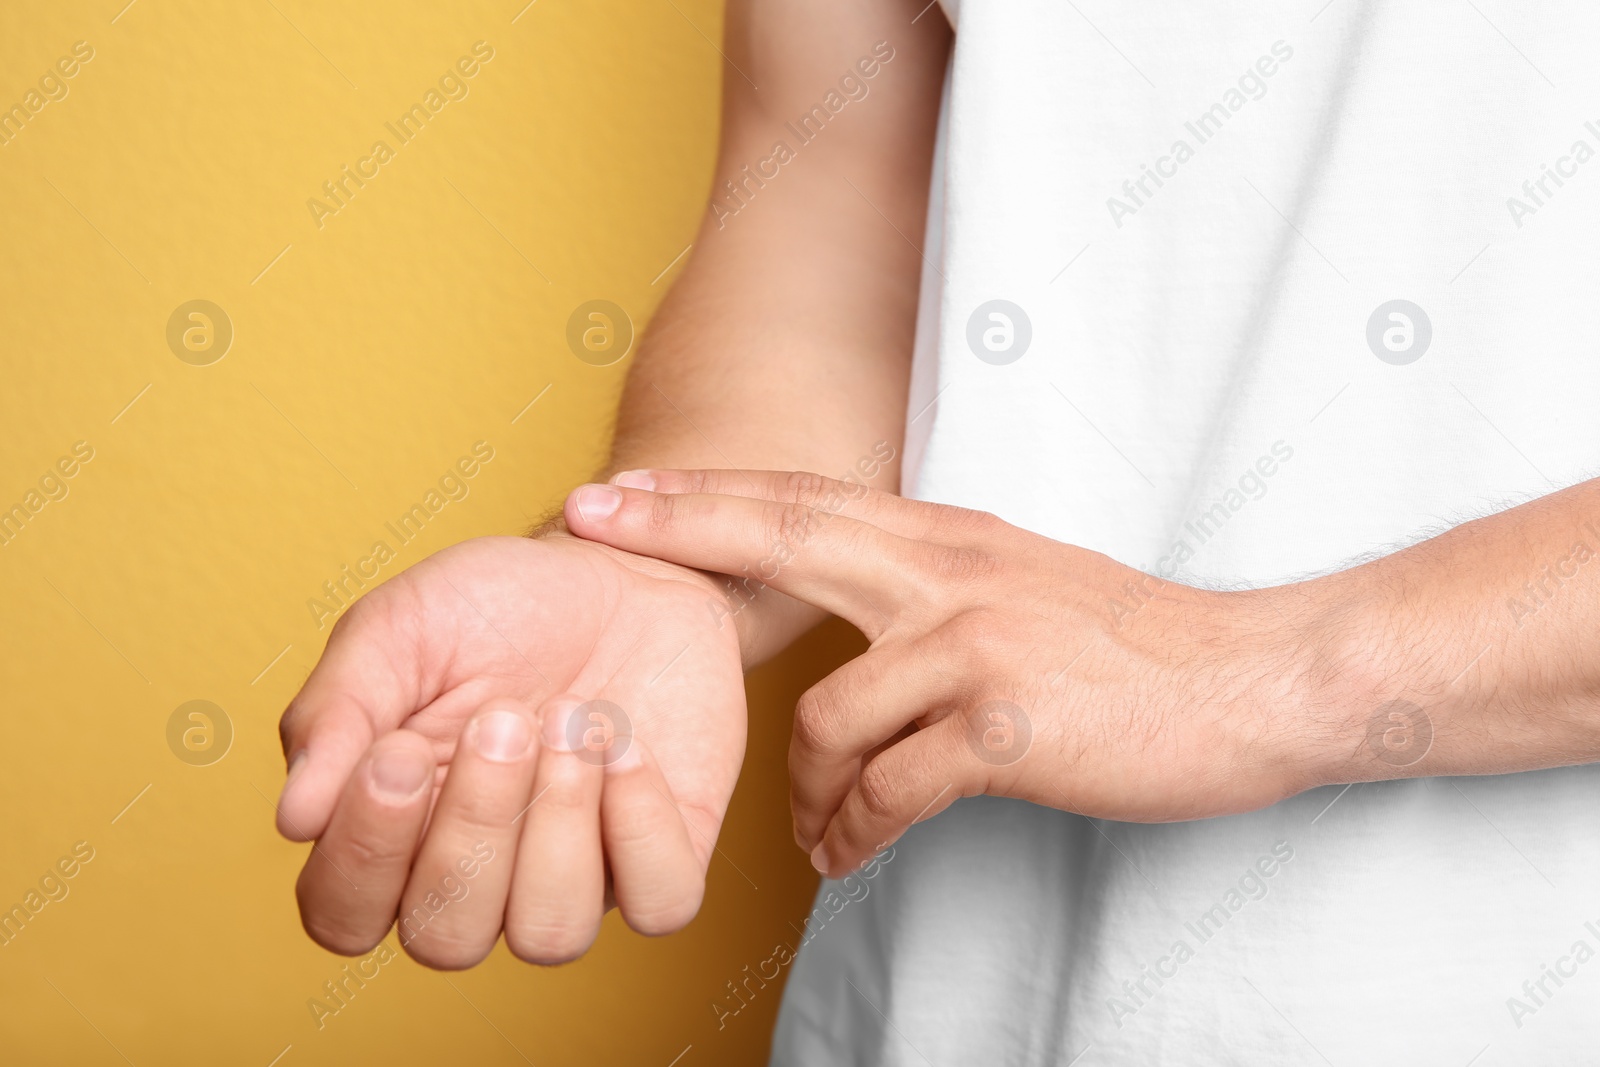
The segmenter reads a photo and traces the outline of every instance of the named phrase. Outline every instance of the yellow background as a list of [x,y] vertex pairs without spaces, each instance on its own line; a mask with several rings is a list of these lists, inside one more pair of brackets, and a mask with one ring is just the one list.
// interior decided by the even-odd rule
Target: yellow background
[[[713,0],[540,0],[346,5],[294,0],[0,4],[0,107],[10,108],[79,40],[96,54],[0,153],[0,352],[4,352],[0,510],[21,502],[58,458],[86,440],[95,455],[0,553],[5,718],[0,907],[10,908],[79,840],[96,856],[0,955],[0,1062],[297,1065],[362,1063],[713,1064],[763,1061],[780,990],[772,985],[719,1032],[710,1005],[744,966],[766,959],[807,911],[816,880],[790,839],[782,758],[794,696],[857,639],[826,629],[751,680],[752,746],[700,917],[684,935],[647,942],[610,917],[596,951],[570,967],[542,971],[497,952],[477,970],[446,977],[400,958],[318,1029],[307,1003],[346,961],[314,946],[299,928],[291,886],[306,849],[275,836],[271,806],[283,779],[275,722],[325,642],[306,603],[480,439],[496,456],[386,569],[385,577],[456,540],[524,529],[601,461],[626,361],[600,369],[576,359],[565,343],[567,316],[592,298],[616,301],[642,325],[678,272],[701,215],[715,148],[721,10]],[[193,298],[216,302],[236,333],[226,357],[206,367],[180,362],[166,344],[168,316]],[[219,704],[235,728],[231,750],[211,766],[186,765],[167,745],[168,716],[195,698]],[[384,130],[481,39],[495,57],[403,148]],[[305,203],[381,138],[397,155],[319,229]]]

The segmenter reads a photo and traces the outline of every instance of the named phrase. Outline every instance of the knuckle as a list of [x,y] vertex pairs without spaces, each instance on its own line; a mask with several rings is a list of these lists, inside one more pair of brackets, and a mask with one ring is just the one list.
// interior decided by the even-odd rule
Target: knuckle
[[959,528],[976,533],[996,533],[1009,528],[1009,524],[991,512],[962,508],[950,508],[951,514],[948,518]]
[[963,547],[941,547],[929,554],[924,563],[925,569],[938,581],[958,587],[966,587],[986,582],[996,577],[1002,566],[1001,559],[981,548]]
[[659,811],[651,807],[635,803],[612,806],[604,812],[604,829],[608,844],[612,851],[616,852],[655,845],[662,830],[662,820]]
[[[412,857],[413,847],[410,842],[387,838],[377,831],[370,830],[352,834],[339,844],[340,866],[365,871],[383,871],[408,866]],[[323,846],[318,843],[316,851],[322,853],[323,862],[333,863]]]
[[898,808],[899,784],[891,773],[877,760],[865,766],[859,777],[857,787],[862,809],[870,819],[881,822],[890,819]]
[[838,738],[837,723],[834,712],[835,702],[830,694],[819,685],[807,691],[797,701],[794,718],[794,743],[809,753],[817,755],[837,755]]
[[936,635],[941,654],[956,657],[961,662],[973,657],[981,657],[993,642],[1000,622],[994,613],[984,608],[975,608],[959,612],[947,621]]
[[783,482],[783,500],[809,506],[822,497],[827,487],[828,479],[820,475],[806,471],[794,471],[785,475]]
[[[536,787],[537,800],[528,810],[525,818],[531,821],[540,820],[549,820],[558,825],[570,824],[574,817],[582,816],[594,805],[580,777],[583,767],[571,767],[571,776],[551,774],[546,784]],[[580,763],[575,758],[561,762]]]
[[652,494],[646,521],[646,533],[653,537],[657,537],[674,533],[679,516],[679,497],[672,494]]
[[448,817],[451,833],[467,841],[498,840],[510,821],[527,802],[527,798],[475,794],[460,798],[447,811],[440,811],[437,805],[432,820],[438,826]]
[[769,540],[772,545],[797,549],[805,544],[814,531],[816,519],[815,512],[808,505],[795,502],[781,504],[774,512],[769,533]]

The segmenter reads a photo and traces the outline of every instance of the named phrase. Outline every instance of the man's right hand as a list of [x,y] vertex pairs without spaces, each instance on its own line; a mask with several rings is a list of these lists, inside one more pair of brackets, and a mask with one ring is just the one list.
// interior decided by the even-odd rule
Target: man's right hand
[[281,731],[290,774],[278,807],[278,828],[291,840],[317,839],[296,886],[304,925],[319,945],[352,956],[372,949],[399,917],[401,943],[420,963],[450,969],[472,966],[489,953],[503,928],[510,951],[531,962],[556,964],[586,951],[611,900],[642,934],[665,934],[687,925],[700,906],[705,874],[743,757],[746,723],[739,639],[721,591],[701,573],[557,534],[542,540],[487,536],[443,550],[366,594],[336,625],[322,658],[282,718]]
[[[559,535],[539,541],[486,537],[447,549],[366,594],[337,626],[322,660],[283,719],[285,750],[293,769],[280,806],[279,828],[294,840],[318,839],[298,886],[305,926],[322,945],[353,954],[376,945],[398,914],[407,950],[434,967],[467,967],[488,953],[503,922],[511,951],[541,963],[573,958],[589,945],[603,912],[608,869],[616,903],[634,928],[657,934],[681,927],[696,912],[710,855],[742,761],[745,733],[740,638],[747,663],[770,657],[821,613],[770,588],[729,622],[724,594],[702,573]],[[730,466],[851,472],[877,441],[902,442],[935,127],[951,30],[924,1],[736,0],[728,5],[723,46],[728,63],[715,195],[682,274],[654,316],[629,374],[610,468]],[[619,705],[631,720],[639,766],[625,758],[604,768],[535,741],[517,748],[516,722],[568,736],[561,720],[577,702],[599,699]],[[900,475],[897,460],[883,464],[876,483],[893,492]],[[779,139],[790,149],[778,177],[770,162]],[[844,112],[823,103],[850,98]]]

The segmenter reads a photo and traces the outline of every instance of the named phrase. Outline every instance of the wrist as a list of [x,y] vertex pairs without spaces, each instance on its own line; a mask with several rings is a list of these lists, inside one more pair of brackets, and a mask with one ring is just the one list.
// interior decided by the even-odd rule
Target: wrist
[[1184,775],[1190,776],[1195,816],[1234,814],[1265,808],[1328,781],[1340,741],[1326,727],[1327,708],[1343,706],[1330,689],[1317,600],[1298,586],[1222,591],[1164,582],[1152,602],[1161,607],[1129,625],[1150,629],[1130,632],[1127,639],[1142,647],[1141,658],[1159,664],[1168,681],[1159,684],[1159,700],[1169,705],[1169,726],[1179,732],[1173,747],[1189,754]]
[[747,671],[775,656],[801,635],[827,617],[827,613],[783,594],[754,579],[734,578],[635,555],[579,537],[568,530],[563,516],[558,514],[529,530],[527,537],[559,543],[573,542],[638,560],[649,559],[648,565],[702,582],[706,592],[706,610],[718,628],[734,627],[739,644],[743,669]]
[[731,624],[737,628],[743,666],[747,671],[774,657],[795,640],[827,617],[827,612],[788,596],[754,579],[707,573],[722,601],[713,607],[719,626]]
[[1348,572],[1260,591],[1280,623],[1274,656],[1283,664],[1283,699],[1288,710],[1280,756],[1289,796],[1319,786],[1413,776],[1431,748],[1432,724],[1423,706],[1431,702],[1397,681],[1391,660],[1405,640],[1396,615],[1373,590],[1351,582]]

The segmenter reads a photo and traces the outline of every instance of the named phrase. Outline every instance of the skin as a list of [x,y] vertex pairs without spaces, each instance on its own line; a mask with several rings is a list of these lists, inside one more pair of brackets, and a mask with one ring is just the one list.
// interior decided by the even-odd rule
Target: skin
[[[901,442],[932,132],[949,31],[914,4],[748,0],[729,5],[724,133],[715,187],[770,154],[772,142],[879,39],[896,49],[871,88],[732,217],[707,217],[690,263],[656,317],[627,384],[611,470],[635,469],[569,497],[562,527],[537,541],[492,537],[455,546],[374,590],[346,615],[282,726],[291,769],[278,824],[294,840],[317,839],[298,886],[305,927],[320,944],[351,955],[371,949],[400,914],[427,918],[401,930],[406,950],[433,967],[467,967],[491,949],[502,926],[513,953],[543,963],[581,954],[613,900],[636,930],[667,933],[692,917],[744,747],[741,674],[830,611],[855,622],[873,645],[801,699],[791,753],[796,837],[824,873],[838,875],[959,796],[990,792],[1111,819],[1163,822],[1253,810],[1317,785],[1404,777],[1514,772],[1600,760],[1600,539],[1586,516],[1600,514],[1600,481],[1578,485],[1336,575],[1270,589],[1220,593],[1181,587],[974,512],[896,498],[897,463],[884,464],[872,491],[782,470],[849,472],[877,441]],[[624,707],[632,733],[573,752],[566,717],[594,698]],[[760,575],[762,582],[713,580],[712,573]],[[469,880],[460,862],[489,852]]]
[[[296,887],[305,926],[316,941],[345,955],[368,952],[401,914],[400,943],[418,960],[441,969],[471,966],[488,954],[503,927],[509,949],[530,962],[555,963],[579,956],[594,939],[606,906],[606,863],[623,916],[637,931],[656,935],[682,928],[699,906],[706,866],[742,759],[746,716],[736,635],[704,607],[716,590],[704,577],[664,563],[562,539],[485,538],[446,549],[394,579],[355,605],[337,627],[326,653],[285,716],[283,731],[292,769],[279,806],[279,828],[292,839],[318,838]],[[493,853],[462,898],[438,910],[425,897],[483,844]],[[596,699],[623,708],[627,723],[569,716]],[[500,735],[490,728],[497,714],[509,719]]]
[[[316,840],[296,887],[304,927],[320,945],[351,956],[371,950],[398,919],[404,949],[427,966],[460,969],[482,960],[503,930],[509,950],[532,963],[560,963],[584,952],[613,903],[636,931],[660,935],[683,927],[698,910],[713,849],[744,754],[743,669],[773,655],[826,613],[772,590],[753,604],[728,600],[706,573],[569,536],[558,524],[535,539],[481,538],[446,549],[364,595],[335,626],[322,658],[280,725],[289,774],[278,807],[278,829],[293,841]],[[627,382],[611,467],[744,465],[848,472],[880,442],[902,441],[933,134],[950,30],[914,2],[737,0],[728,6],[723,133],[714,189],[770,156],[775,140],[795,141],[784,125],[809,111],[881,41],[894,49],[868,86],[731,218],[709,211],[688,264],[653,320]],[[627,723],[581,718],[569,731],[571,709],[599,699],[621,707]],[[879,466],[877,484],[898,487],[897,456]]]
[[773,587],[852,621],[872,642],[871,649],[804,695],[797,709],[790,759],[797,837],[821,872],[838,877],[959,797],[987,792],[1122,822],[1176,821],[1251,811],[1319,785],[1408,777],[1504,773],[1600,761],[1600,532],[1600,480],[1590,481],[1453,530],[1374,562],[1321,578],[1267,589],[1218,593],[1161,581],[1095,553],[1014,527],[987,513],[916,501],[807,474],[714,470],[632,471],[573,492],[565,509],[570,529],[590,539],[711,571],[755,574]]

